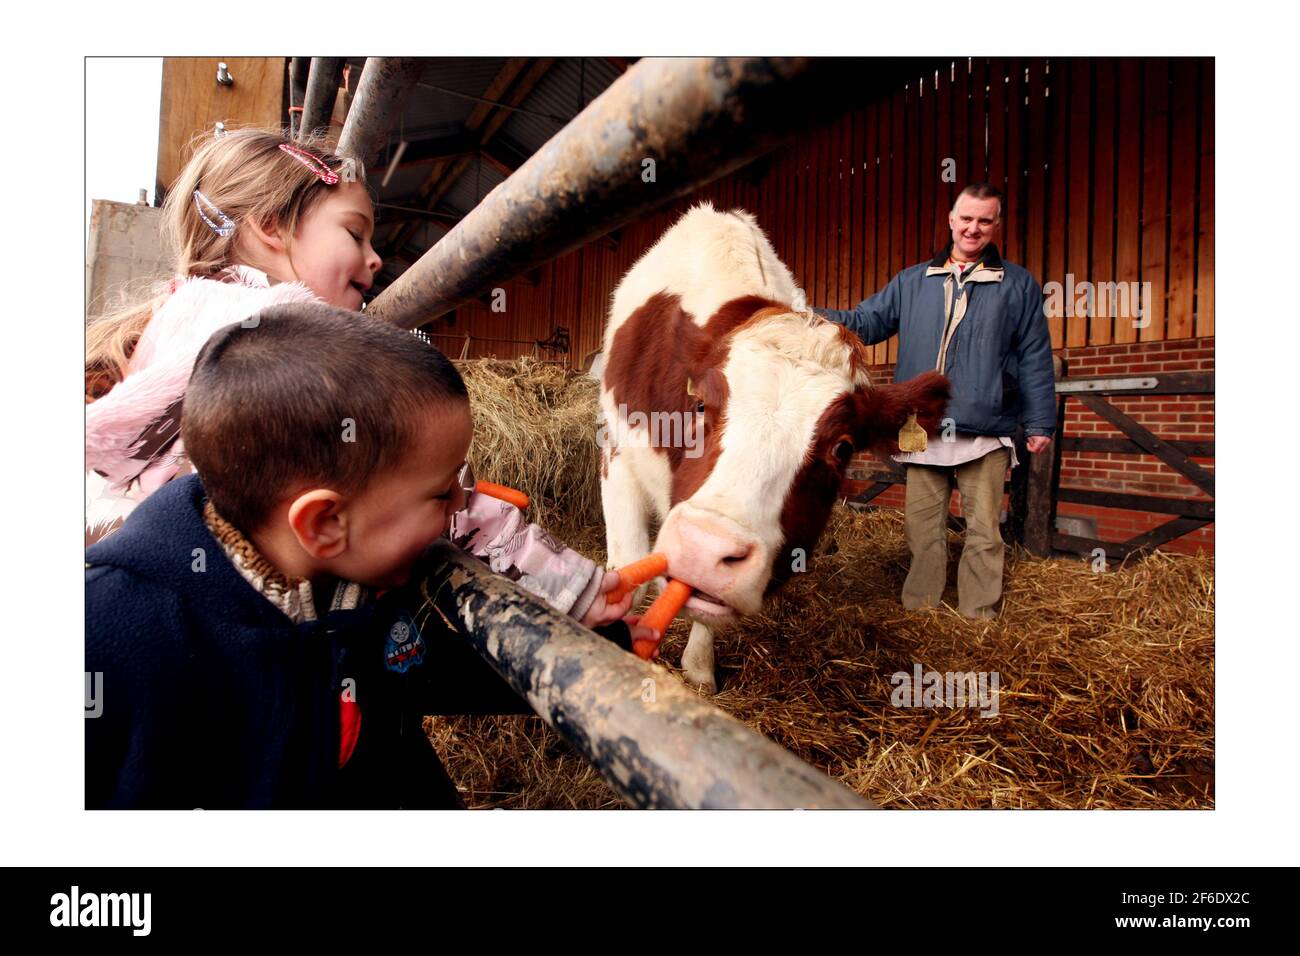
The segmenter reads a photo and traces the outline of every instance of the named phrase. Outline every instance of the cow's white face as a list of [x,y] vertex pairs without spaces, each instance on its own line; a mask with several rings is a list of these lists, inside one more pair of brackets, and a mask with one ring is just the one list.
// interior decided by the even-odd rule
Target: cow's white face
[[851,395],[867,386],[865,370],[851,363],[852,350],[836,327],[818,318],[769,309],[734,332],[720,371],[710,369],[694,384],[697,398],[704,400],[704,455],[682,459],[674,475],[671,507],[654,548],[667,556],[674,576],[698,590],[686,607],[689,615],[709,622],[758,612],[769,585],[807,567],[807,556],[824,526],[855,448]]
[[[669,575],[695,589],[684,611],[696,620],[681,664],[690,683],[713,688],[712,624],[759,611],[764,597],[795,571],[812,570],[810,558],[855,452],[885,446],[912,413],[927,432],[935,429],[948,399],[948,381],[934,371],[902,384],[870,388],[868,350],[854,334],[803,309],[803,295],[752,215],[740,210],[721,212],[702,202],[680,218],[631,268],[614,292],[606,333],[601,402],[606,420],[615,424],[614,444],[603,458],[602,495],[610,559],[624,564],[645,554],[652,512],[664,520],[653,550],[667,555]],[[677,442],[645,441],[639,430],[657,415],[680,424]],[[616,458],[625,442],[629,454]]]

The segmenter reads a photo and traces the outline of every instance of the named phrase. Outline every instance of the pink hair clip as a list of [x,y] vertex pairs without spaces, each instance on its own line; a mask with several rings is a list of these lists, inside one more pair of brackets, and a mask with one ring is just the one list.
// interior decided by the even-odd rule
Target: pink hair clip
[[323,162],[320,158],[299,148],[283,142],[279,148],[309,168],[320,180],[328,185],[333,185],[339,183],[339,176],[327,166]]

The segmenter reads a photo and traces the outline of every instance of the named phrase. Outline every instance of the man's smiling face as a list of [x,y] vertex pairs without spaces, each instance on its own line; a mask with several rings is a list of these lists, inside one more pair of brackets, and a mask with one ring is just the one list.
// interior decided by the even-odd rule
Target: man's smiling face
[[969,261],[975,260],[992,240],[1001,224],[999,199],[994,198],[980,199],[967,195],[962,195],[949,215],[949,222],[952,232],[953,249],[952,254],[957,258]]

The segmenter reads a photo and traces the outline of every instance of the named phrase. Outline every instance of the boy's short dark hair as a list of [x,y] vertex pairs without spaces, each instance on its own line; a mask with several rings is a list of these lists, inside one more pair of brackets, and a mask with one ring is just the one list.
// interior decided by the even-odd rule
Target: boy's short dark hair
[[359,492],[375,475],[399,463],[412,446],[419,417],[447,402],[468,401],[467,388],[455,367],[438,349],[388,323],[317,302],[269,306],[248,322],[230,325],[214,333],[197,357],[184,400],[181,432],[184,446],[216,511],[247,535],[263,527],[281,496],[302,485],[329,487],[345,495]]

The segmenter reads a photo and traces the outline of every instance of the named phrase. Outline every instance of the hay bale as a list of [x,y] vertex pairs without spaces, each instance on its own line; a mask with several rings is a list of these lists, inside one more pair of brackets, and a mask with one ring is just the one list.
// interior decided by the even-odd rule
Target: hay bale
[[469,459],[476,476],[521,490],[532,498],[530,514],[537,523],[558,530],[562,526],[602,524],[598,473],[600,448],[596,445],[599,383],[585,375],[527,358],[510,362],[493,359],[469,360],[456,363],[468,387],[475,424]]
[[[1001,617],[970,622],[951,608],[906,612],[897,600],[909,560],[898,511],[859,513],[838,505],[806,573],[795,575],[764,612],[736,631],[718,634],[715,648],[722,685],[716,704],[865,796],[895,808],[1169,808],[1214,806],[1214,558],[1154,553],[1098,575],[1083,561],[1034,558],[1015,548],[1009,551]],[[474,372],[477,390],[499,389],[507,395],[476,427],[476,438],[506,451],[512,478],[493,470],[490,452],[480,474],[527,490],[549,508],[547,527],[592,559],[604,561],[594,440],[596,382],[563,382],[551,368],[499,362]],[[608,808],[622,803],[566,743],[535,717],[430,719],[428,733],[471,806]],[[971,709],[915,709],[892,706],[890,675],[916,665],[932,671],[996,671],[1000,676],[999,714],[987,720]],[[665,637],[663,660],[675,671],[689,630],[679,620]],[[570,449],[577,462],[530,454],[534,433],[549,447]],[[954,605],[959,538],[951,537],[950,599]]]

